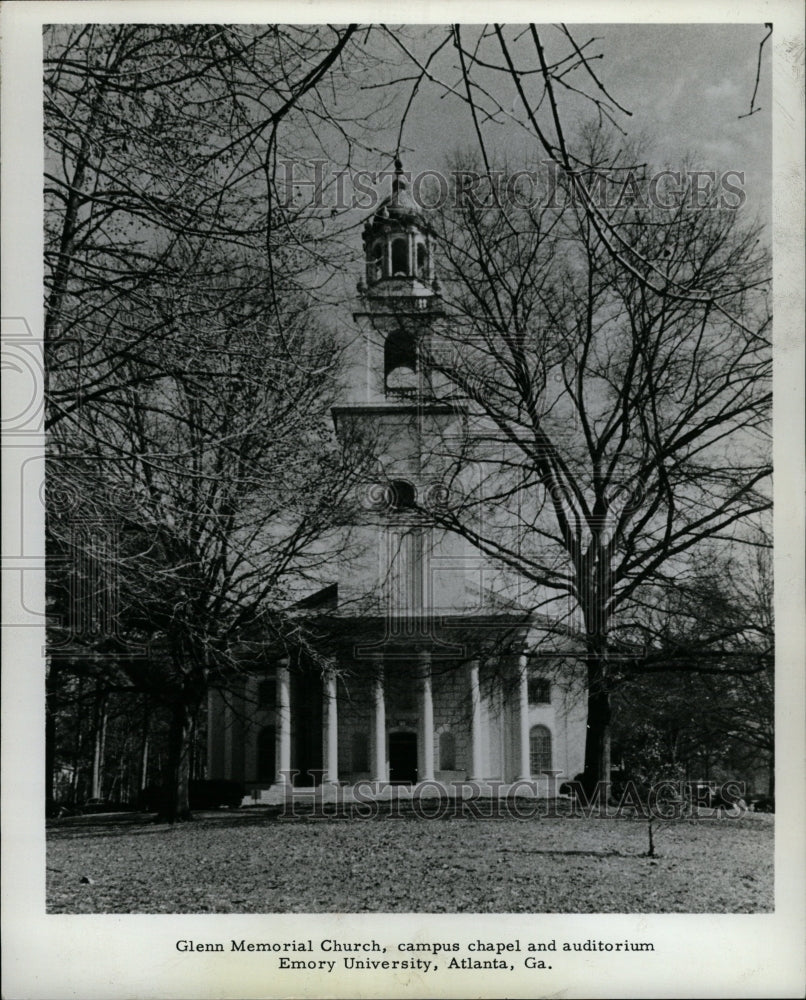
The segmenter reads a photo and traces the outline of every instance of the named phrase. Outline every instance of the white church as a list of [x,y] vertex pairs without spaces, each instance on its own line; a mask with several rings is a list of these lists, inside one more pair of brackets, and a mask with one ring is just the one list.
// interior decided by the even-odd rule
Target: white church
[[324,673],[302,653],[286,652],[248,672],[237,690],[212,691],[208,703],[208,777],[241,781],[251,802],[275,801],[293,785],[326,788],[367,782],[416,788],[423,783],[534,781],[537,794],[549,795],[583,769],[587,698],[570,665],[559,667],[535,619],[499,587],[502,574],[462,537],[436,528],[425,513],[434,503],[447,502],[446,462],[457,454],[451,444],[468,431],[468,406],[446,398],[428,364],[446,314],[434,274],[433,242],[427,225],[410,196],[399,165],[392,193],[365,224],[363,234],[366,270],[354,319],[360,334],[362,371],[351,388],[351,399],[332,409],[336,433],[343,441],[360,435],[373,449],[378,479],[364,485],[328,584],[299,604],[332,664]]

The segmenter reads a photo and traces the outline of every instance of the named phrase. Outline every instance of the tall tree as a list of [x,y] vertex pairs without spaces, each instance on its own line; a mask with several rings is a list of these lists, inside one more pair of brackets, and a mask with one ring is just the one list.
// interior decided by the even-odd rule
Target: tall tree
[[[288,199],[277,163],[284,156],[303,157],[327,144],[346,160],[367,136],[372,120],[339,106],[357,86],[348,69],[357,39],[355,26],[55,25],[45,31],[45,355],[47,375],[49,581],[53,606],[64,626],[53,632],[52,671],[85,670],[109,683],[135,685],[168,706],[174,720],[172,818],[187,813],[187,741],[190,725],[212,675],[235,667],[234,638],[267,621],[282,604],[283,580],[316,572],[301,556],[326,531],[325,515],[338,501],[340,460],[331,450],[324,423],[341,352],[316,322],[304,291],[321,276],[322,248],[331,231],[309,222],[321,215],[317,206]],[[157,656],[134,656],[148,645]]]
[[[630,174],[629,188],[606,186],[602,206],[630,249],[632,267],[622,268],[569,184],[569,197],[559,206],[456,194],[457,212],[435,219],[452,311],[430,348],[428,361],[441,393],[466,398],[475,417],[472,434],[454,448],[458,469],[472,457],[485,474],[436,513],[439,523],[464,535],[532,586],[532,603],[560,616],[583,644],[588,686],[587,781],[608,780],[611,692],[624,654],[618,635],[643,613],[641,606],[656,586],[682,579],[699,548],[716,540],[739,537],[770,504],[768,259],[757,230],[713,198],[702,204],[684,187],[653,198],[647,183]],[[660,288],[642,278],[649,271],[663,276]]]
[[754,535],[754,548],[729,557],[714,546],[700,556],[692,579],[680,581],[672,588],[667,587],[645,606],[641,621],[633,624],[632,647],[643,652],[629,660],[629,672],[620,695],[619,733],[626,734],[640,715],[651,731],[664,731],[667,757],[676,757],[691,778],[712,778],[715,766],[724,774],[756,780],[764,774],[769,795],[774,795],[774,627],[769,540],[763,532]]
[[62,547],[78,559],[80,544],[69,533],[80,518],[96,518],[113,540],[85,573],[98,576],[118,595],[113,634],[100,637],[129,684],[148,693],[171,713],[171,819],[182,819],[188,813],[189,737],[211,682],[224,686],[243,674],[250,652],[281,645],[291,626],[284,609],[322,581],[320,569],[332,554],[332,520],[352,486],[354,471],[330,439],[329,412],[339,368],[340,349],[303,306],[288,300],[279,323],[275,303],[261,292],[250,267],[214,259],[196,288],[184,281],[153,296],[152,315],[162,314],[172,331],[160,379],[142,383],[133,365],[127,366],[134,387],[87,426],[82,456],[60,461],[62,481],[70,483],[80,501],[65,526]]

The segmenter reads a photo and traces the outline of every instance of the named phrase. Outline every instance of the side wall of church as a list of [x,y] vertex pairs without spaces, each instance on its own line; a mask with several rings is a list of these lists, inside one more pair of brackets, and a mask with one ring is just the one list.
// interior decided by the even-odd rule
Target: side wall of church
[[471,710],[468,683],[466,671],[453,665],[442,664],[437,660],[432,670],[433,680],[434,724],[434,755],[435,779],[445,784],[465,780],[471,766],[470,717]]

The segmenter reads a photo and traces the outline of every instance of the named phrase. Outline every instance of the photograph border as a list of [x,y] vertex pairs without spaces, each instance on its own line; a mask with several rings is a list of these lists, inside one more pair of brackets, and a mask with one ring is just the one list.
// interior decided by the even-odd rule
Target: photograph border
[[[570,997],[802,996],[806,971],[805,773],[804,676],[806,625],[804,575],[804,63],[802,6],[798,0],[657,4],[646,10],[625,2],[600,5],[547,1],[538,8],[542,22],[560,18],[567,23],[728,22],[740,11],[742,23],[772,22],[773,136],[774,397],[776,680],[776,739],[775,912],[771,914],[495,914],[45,915],[44,746],[44,518],[41,503],[32,503],[42,484],[44,437],[42,421],[42,177],[41,26],[49,22],[131,21],[339,23],[357,19],[416,24],[487,21],[490,8],[478,3],[339,4],[209,3],[201,0],[159,5],[142,0],[43,3],[6,0],[2,10],[2,339],[17,364],[13,375],[3,372],[3,674],[2,679],[3,995],[9,998],[193,998],[325,996],[340,997],[528,997],[561,994]],[[545,972],[509,974],[466,971],[430,978],[411,973],[366,972],[357,977],[307,973],[282,978],[265,955],[177,953],[176,940],[374,939],[390,947],[399,941],[474,940],[481,935],[492,941],[619,939],[634,937],[655,942],[653,954],[576,956]],[[534,17],[534,5],[504,2],[495,15],[512,23]]]

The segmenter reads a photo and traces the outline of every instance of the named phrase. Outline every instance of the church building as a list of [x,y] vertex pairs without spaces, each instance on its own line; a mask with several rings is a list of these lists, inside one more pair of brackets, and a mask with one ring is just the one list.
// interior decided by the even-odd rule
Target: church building
[[563,666],[545,645],[539,622],[497,587],[502,572],[460,535],[437,528],[429,512],[450,501],[456,478],[456,445],[469,430],[468,405],[445,393],[429,363],[447,315],[435,277],[434,244],[427,223],[411,197],[399,164],[392,192],[366,222],[363,233],[366,271],[354,316],[362,351],[350,399],[332,409],[336,433],[343,442],[359,440],[371,449],[375,474],[361,486],[327,585],[301,602],[294,612],[307,618],[322,654],[316,663],[304,650],[285,652],[247,672],[237,689],[211,692],[208,707],[208,777],[242,781],[250,802],[275,801],[292,779],[295,786],[352,785],[364,781],[417,787],[421,782],[535,782],[538,794],[548,795],[583,769],[587,698],[567,659]]

